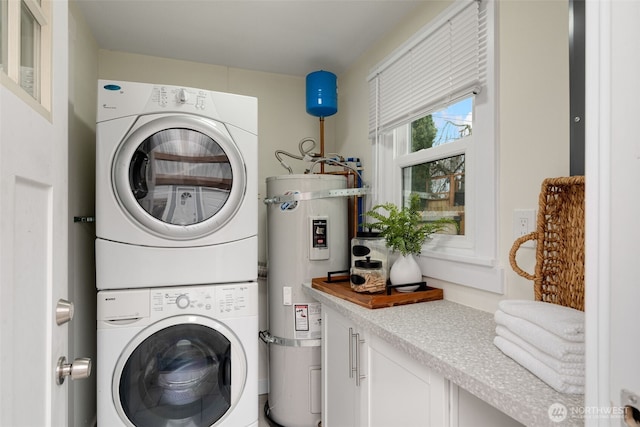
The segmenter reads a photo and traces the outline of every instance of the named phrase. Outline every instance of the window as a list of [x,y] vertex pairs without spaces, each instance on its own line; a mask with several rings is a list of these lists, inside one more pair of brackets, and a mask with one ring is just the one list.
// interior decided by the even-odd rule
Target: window
[[458,228],[436,236],[425,244],[418,262],[426,276],[499,293],[503,291],[502,268],[497,265],[497,196],[495,119],[496,101],[495,96],[493,47],[494,4],[491,0],[467,1],[456,2],[375,68],[370,75],[370,137],[372,141],[374,165],[373,176],[374,203],[392,202],[399,205],[405,203],[413,192],[422,200],[424,221],[430,221],[440,217],[453,218]]
[[48,115],[50,109],[51,97],[50,89],[51,85],[51,15],[50,0],[2,0],[0,11],[0,44],[2,51],[0,69],[0,77],[3,85],[9,88],[22,98],[42,112]]
[[[473,121],[473,114],[472,110],[473,98],[469,97],[442,110],[422,117],[410,123],[408,127],[410,143],[402,149],[407,153],[417,153],[402,170],[402,204],[406,204],[412,192],[417,194],[422,202],[423,216],[427,221],[445,217],[455,220],[457,225],[455,234],[465,235],[465,150],[459,148],[471,136]],[[441,147],[440,153],[434,156],[429,155],[429,150],[436,147]]]

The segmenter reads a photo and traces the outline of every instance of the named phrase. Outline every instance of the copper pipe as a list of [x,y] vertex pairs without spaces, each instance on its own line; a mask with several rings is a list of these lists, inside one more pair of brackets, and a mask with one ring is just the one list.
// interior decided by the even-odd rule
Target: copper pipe
[[[358,210],[358,200],[360,196],[355,195],[357,196],[353,196],[353,201],[352,212],[353,218],[352,233],[351,238],[357,237],[357,232],[359,223]],[[358,183],[356,171],[350,170],[349,171],[353,177],[353,183],[352,187],[357,188]]]
[[[351,227],[349,231],[349,240],[357,235],[358,226],[359,222],[358,211],[358,200],[362,197],[357,195],[352,197],[352,202],[351,211],[348,215],[349,222]],[[330,175],[334,175],[345,176],[347,179],[347,186],[349,186],[349,178],[352,177],[352,183],[351,188],[357,188],[357,173],[350,169],[346,169],[348,170],[336,171],[326,173]]]
[[[324,158],[325,151],[324,150],[324,117],[320,117],[319,119],[320,125],[320,158]],[[321,169],[320,173],[324,173],[324,162],[321,162],[321,166],[320,164]]]

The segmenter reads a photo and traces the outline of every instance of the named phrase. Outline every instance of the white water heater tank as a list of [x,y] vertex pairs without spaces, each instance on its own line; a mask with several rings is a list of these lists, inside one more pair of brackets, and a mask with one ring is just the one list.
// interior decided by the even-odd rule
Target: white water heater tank
[[331,190],[345,189],[347,184],[344,176],[320,174],[274,176],[267,178],[267,199],[290,196],[299,200],[268,203],[267,222],[268,250],[269,330],[272,340],[270,344],[269,395],[268,399],[270,416],[276,423],[289,427],[302,427],[317,426],[321,419],[321,373],[320,369],[321,309],[320,304],[307,295],[302,288],[302,283],[307,283],[316,277],[326,277],[328,272],[345,271],[349,268],[348,209],[347,198],[332,196]]

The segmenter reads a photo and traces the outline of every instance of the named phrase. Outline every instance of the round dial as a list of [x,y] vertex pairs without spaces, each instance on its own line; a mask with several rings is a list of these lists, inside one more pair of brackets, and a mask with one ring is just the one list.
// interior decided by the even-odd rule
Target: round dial
[[190,303],[189,297],[186,295],[181,295],[176,298],[176,304],[178,307],[179,308],[184,309],[188,307]]

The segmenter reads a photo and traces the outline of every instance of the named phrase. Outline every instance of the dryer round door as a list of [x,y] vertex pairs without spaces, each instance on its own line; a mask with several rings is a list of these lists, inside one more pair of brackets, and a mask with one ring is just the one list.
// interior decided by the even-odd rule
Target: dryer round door
[[157,117],[140,117],[138,127],[125,138],[116,151],[112,168],[112,180],[116,197],[124,210],[139,225],[149,232],[163,238],[182,240],[199,238],[214,232],[226,224],[235,214],[242,203],[246,188],[246,170],[242,156],[224,125],[213,120],[194,116],[174,114]]
[[169,425],[186,425],[196,427],[206,427],[213,426],[233,410],[245,387],[247,371],[247,361],[242,345],[233,333],[224,325],[210,318],[184,315],[165,319],[145,329],[134,338],[124,350],[115,367],[112,385],[113,400],[119,415],[126,424],[136,427],[155,427]]

